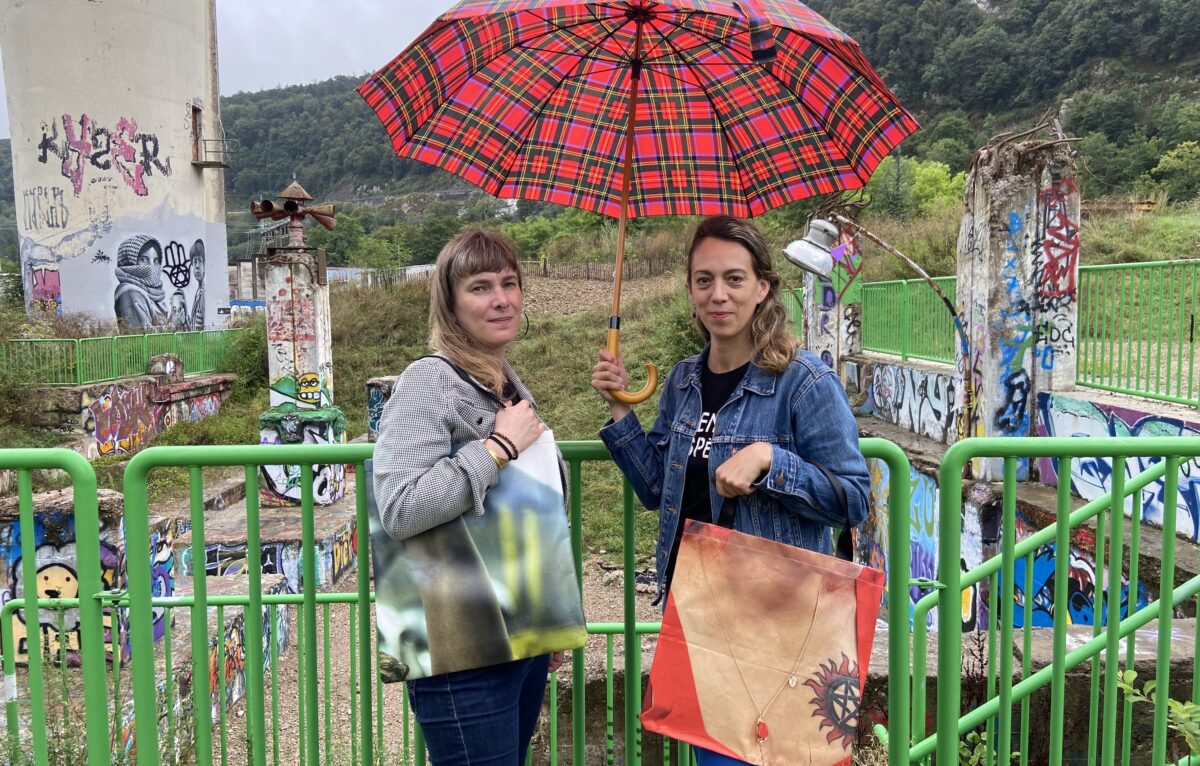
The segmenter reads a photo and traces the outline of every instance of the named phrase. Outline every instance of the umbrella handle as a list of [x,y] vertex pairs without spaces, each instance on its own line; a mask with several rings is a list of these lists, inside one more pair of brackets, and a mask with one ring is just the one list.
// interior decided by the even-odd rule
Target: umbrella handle
[[[649,398],[657,388],[658,380],[658,371],[656,365],[649,363],[644,365],[648,379],[646,385],[638,392],[628,392],[620,390],[611,390],[611,394],[616,400],[629,405],[639,404]],[[619,328],[609,328],[607,335],[607,349],[616,358],[620,354]]]

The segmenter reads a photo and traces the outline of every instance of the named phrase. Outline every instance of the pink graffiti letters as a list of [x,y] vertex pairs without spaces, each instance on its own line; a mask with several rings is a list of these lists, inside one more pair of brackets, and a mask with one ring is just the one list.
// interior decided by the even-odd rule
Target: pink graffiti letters
[[171,176],[170,160],[162,161],[159,157],[159,141],[156,135],[140,132],[136,120],[121,116],[113,130],[95,125],[90,115],[82,114],[77,122],[70,114],[63,114],[61,120],[63,132],[60,138],[57,120],[43,125],[42,138],[38,146],[38,162],[47,163],[51,154],[61,159],[63,177],[71,181],[74,196],[81,195],[87,165],[106,173],[114,168],[125,184],[139,196],[148,196],[149,190],[144,179],[156,171],[164,176]]

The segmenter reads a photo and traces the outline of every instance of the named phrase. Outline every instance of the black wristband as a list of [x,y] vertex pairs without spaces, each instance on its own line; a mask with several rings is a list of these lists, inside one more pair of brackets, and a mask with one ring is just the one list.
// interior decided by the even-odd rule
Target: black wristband
[[509,438],[497,432],[493,431],[489,436],[505,453],[509,460],[516,460],[518,453],[514,444]]

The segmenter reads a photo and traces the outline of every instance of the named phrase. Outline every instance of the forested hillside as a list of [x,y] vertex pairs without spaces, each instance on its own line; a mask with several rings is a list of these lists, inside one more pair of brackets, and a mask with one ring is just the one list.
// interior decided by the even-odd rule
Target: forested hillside
[[[811,0],[810,5],[860,42],[870,60],[923,124],[923,129],[899,147],[900,162],[886,161],[877,177],[887,173],[896,183],[874,184],[881,194],[873,208],[894,217],[920,214],[921,204],[886,199],[886,194],[933,172],[930,163],[943,163],[952,174],[965,170],[976,147],[1003,129],[1026,127],[1049,108],[1061,108],[1066,131],[1081,138],[1079,183],[1086,198],[1156,195],[1179,203],[1200,196],[1200,0],[887,0]],[[251,199],[276,193],[295,177],[322,200],[379,204],[392,195],[471,188],[451,176],[421,164],[395,158],[382,126],[353,90],[362,77],[338,77],[320,83],[232,95],[221,100],[225,135],[240,145],[225,178],[230,211],[244,211]],[[443,233],[428,222],[463,215],[459,205],[425,200],[416,208],[405,202],[405,221],[414,231],[388,231],[387,246],[355,258],[359,263],[420,262],[430,257]],[[15,255],[15,213],[8,141],[0,142],[0,255]],[[392,223],[397,214],[362,222],[365,233]],[[524,220],[536,207],[523,207],[516,217]],[[348,240],[354,240],[354,227],[347,218]],[[481,207],[478,218],[492,215]]]

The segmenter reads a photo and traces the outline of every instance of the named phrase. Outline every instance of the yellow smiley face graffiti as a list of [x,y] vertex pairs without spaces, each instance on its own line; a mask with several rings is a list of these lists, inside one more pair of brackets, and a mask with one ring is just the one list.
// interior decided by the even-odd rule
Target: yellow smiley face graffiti
[[319,376],[314,373],[306,373],[301,375],[297,378],[298,388],[297,398],[304,403],[315,405],[319,405],[321,397],[321,388]]

